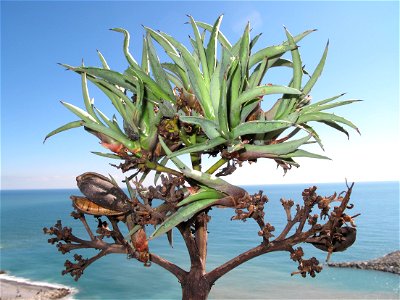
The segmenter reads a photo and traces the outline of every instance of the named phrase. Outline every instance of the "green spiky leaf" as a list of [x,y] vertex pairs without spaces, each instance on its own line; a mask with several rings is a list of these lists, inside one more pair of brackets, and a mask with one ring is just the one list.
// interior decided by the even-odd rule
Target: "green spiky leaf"
[[202,188],[195,193],[190,195],[180,202],[179,202],[177,206],[179,207],[184,206],[193,202],[204,199],[218,199],[224,197],[224,194],[221,193],[213,189],[203,188]]
[[113,159],[117,159],[121,160],[122,158],[119,156],[115,154],[109,153],[105,153],[101,152],[91,151],[91,153],[92,153],[99,156],[108,158]]
[[284,155],[292,152],[297,150],[298,148],[304,144],[306,144],[311,137],[311,135],[306,136],[306,137],[296,140],[285,142],[278,144],[267,145],[263,146],[251,145],[245,145],[246,152],[247,151],[252,152],[260,154],[271,155]]
[[204,142],[191,145],[180,150],[176,151],[174,151],[171,155],[167,156],[170,158],[189,153],[202,152],[208,151],[212,149],[225,143],[226,143],[226,139],[222,137],[217,137],[212,139],[204,141]]
[[301,114],[298,120],[299,125],[300,124],[305,123],[312,121],[325,122],[330,123],[334,123],[338,122],[346,125],[352,128],[358,132],[360,134],[359,130],[353,123],[346,119],[342,117],[338,116],[334,114],[321,112],[312,112],[310,113]]
[[264,133],[286,128],[293,126],[294,123],[289,121],[249,121],[251,122],[246,122],[239,125],[234,129],[232,131],[231,136],[234,140],[235,139],[240,136],[248,135],[249,134],[253,134]]
[[84,122],[81,120],[77,120],[79,121],[73,121],[61,126],[47,134],[43,142],[43,143],[49,138],[54,135],[67,130],[80,127],[84,125]]
[[191,218],[197,213],[205,209],[210,206],[215,202],[220,199],[203,199],[191,203],[181,208],[170,216],[150,235],[149,240],[153,239],[169,231],[181,223],[186,221]]
[[216,138],[221,136],[218,130],[218,126],[215,122],[208,119],[202,117],[188,116],[179,116],[179,119],[183,122],[191,124],[199,125],[207,136],[211,139],[212,139]]
[[324,52],[321,59],[311,77],[304,87],[303,86],[303,91],[304,95],[307,95],[311,90],[313,86],[314,86],[322,72],[324,67],[328,51],[329,43],[329,41],[328,41],[325,48]]

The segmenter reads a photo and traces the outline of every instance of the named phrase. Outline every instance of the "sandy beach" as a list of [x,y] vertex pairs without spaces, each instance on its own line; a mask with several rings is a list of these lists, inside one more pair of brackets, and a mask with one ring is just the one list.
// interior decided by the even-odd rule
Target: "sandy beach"
[[70,299],[74,292],[73,290],[67,287],[59,285],[48,284],[41,282],[31,282],[27,280],[7,275],[8,274],[0,274],[0,300],[19,299],[35,299],[39,300],[58,299]]

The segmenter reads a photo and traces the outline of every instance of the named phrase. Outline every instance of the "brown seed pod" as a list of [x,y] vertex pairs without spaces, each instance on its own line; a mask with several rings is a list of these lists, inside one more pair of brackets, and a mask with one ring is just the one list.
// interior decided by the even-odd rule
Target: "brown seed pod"
[[142,228],[140,229],[132,235],[132,242],[135,249],[140,252],[148,252],[148,242],[145,230],[143,229],[145,228]]
[[356,228],[346,226],[338,229],[338,230],[333,236],[332,241],[332,247],[330,251],[329,246],[330,246],[329,237],[321,237],[313,238],[307,241],[317,248],[326,252],[342,252],[352,245],[356,239]]
[[108,178],[100,174],[92,172],[88,172],[81,175],[76,178],[78,187],[83,194],[91,201],[100,206],[104,208],[125,213],[132,209],[132,203],[128,197],[123,191],[123,190],[116,185]]
[[123,212],[117,211],[102,207],[88,199],[88,198],[76,196],[71,196],[70,198],[73,202],[73,206],[79,211],[85,214],[88,214],[96,216],[119,216],[124,214]]
[[145,263],[146,266],[149,260],[149,254],[148,241],[145,230],[143,227],[131,235],[131,238],[132,244],[134,248],[138,253],[138,260]]

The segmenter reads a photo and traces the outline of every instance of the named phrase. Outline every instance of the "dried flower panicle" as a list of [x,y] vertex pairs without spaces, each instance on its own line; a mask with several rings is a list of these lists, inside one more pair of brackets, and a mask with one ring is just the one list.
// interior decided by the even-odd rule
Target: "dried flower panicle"
[[[150,266],[151,257],[149,253],[147,236],[144,230],[146,225],[157,225],[163,222],[167,215],[179,209],[178,203],[188,195],[196,194],[200,188],[195,186],[185,187],[185,178],[170,175],[161,177],[161,185],[152,186],[145,188],[140,181],[134,181],[137,195],[141,198],[130,199],[126,197],[124,201],[131,207],[125,212],[110,213],[106,216],[110,222],[104,221],[101,216],[96,216],[95,212],[89,211],[90,214],[94,214],[99,222],[94,235],[87,222],[85,216],[84,206],[74,205],[75,210],[70,214],[74,219],[80,220],[86,229],[91,239],[86,241],[76,237],[72,234],[71,228],[62,226],[59,220],[51,229],[44,228],[44,233],[56,236],[48,240],[50,244],[55,244],[62,255],[74,250],[84,248],[93,248],[101,251],[91,258],[85,259],[78,255],[74,256],[76,263],[66,260],[64,274],[69,274],[78,280],[86,267],[109,252],[124,253],[130,258],[143,262],[145,266]],[[323,269],[315,257],[303,260],[304,252],[302,248],[292,249],[291,245],[301,241],[309,243],[322,250],[328,252],[328,260],[332,252],[343,251],[355,242],[356,232],[354,219],[359,214],[351,216],[344,212],[354,206],[348,204],[353,186],[349,187],[344,196],[335,194],[324,198],[316,193],[317,188],[313,186],[302,191],[303,205],[296,204],[295,215],[292,217],[292,208],[295,204],[293,200],[279,199],[286,214],[287,224],[281,233],[277,237],[272,233],[276,230],[273,225],[265,221],[265,205],[268,201],[268,197],[261,191],[252,195],[245,195],[235,208],[236,215],[230,219],[245,221],[249,219],[254,219],[259,226],[258,235],[263,239],[261,244],[265,247],[276,242],[286,245],[285,251],[289,246],[291,259],[299,263],[298,270],[291,275],[300,274],[304,278],[308,273],[312,278]],[[129,239],[124,238],[119,229],[121,223],[127,224],[131,231]],[[155,208],[151,207],[154,199],[164,200],[163,204]],[[104,186],[113,182],[96,175],[100,179],[104,180]],[[317,219],[327,218],[326,224],[319,224]],[[311,214],[316,206],[320,210],[320,214]],[[96,193],[85,186],[85,192],[91,194]],[[330,209],[332,202],[337,202],[341,204]],[[191,235],[195,237],[196,231],[191,225]],[[294,234],[287,237],[292,228],[296,228]],[[91,199],[85,199],[88,206]],[[135,226],[140,226],[139,230],[134,230]],[[170,242],[172,236],[168,235]]]
[[307,260],[303,260],[299,261],[298,271],[294,272],[291,273],[291,277],[292,276],[296,274],[300,274],[304,279],[306,277],[307,273],[312,277],[316,277],[316,273],[320,273],[322,270],[322,266],[320,265],[318,260],[314,257],[311,258]]
[[270,238],[275,236],[271,233],[274,231],[275,231],[275,227],[273,226],[269,223],[267,223],[264,227],[263,229],[258,232],[258,235],[263,237],[266,241],[269,241]]
[[292,217],[291,216],[291,209],[294,204],[294,201],[290,199],[288,200],[283,199],[285,198],[281,198],[280,200],[283,207],[287,216],[287,221],[291,221]]

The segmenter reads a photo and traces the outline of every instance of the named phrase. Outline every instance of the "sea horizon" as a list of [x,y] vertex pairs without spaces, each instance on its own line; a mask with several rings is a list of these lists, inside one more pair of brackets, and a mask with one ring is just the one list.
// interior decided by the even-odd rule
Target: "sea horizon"
[[[244,187],[267,186],[271,185],[275,186],[284,185],[284,186],[289,185],[317,185],[315,186],[322,185],[335,184],[333,185],[340,184],[346,184],[346,180],[342,181],[322,182],[310,182],[278,183],[251,184],[239,185],[238,186]],[[46,187],[40,188],[6,188],[4,189],[0,187],[0,191],[29,191],[52,190],[78,190],[78,187],[52,187],[44,188]],[[359,184],[380,183],[398,183],[400,186],[400,180],[372,180],[358,181],[348,180],[347,183],[355,183],[355,185]],[[156,184],[160,184],[159,182]]]

